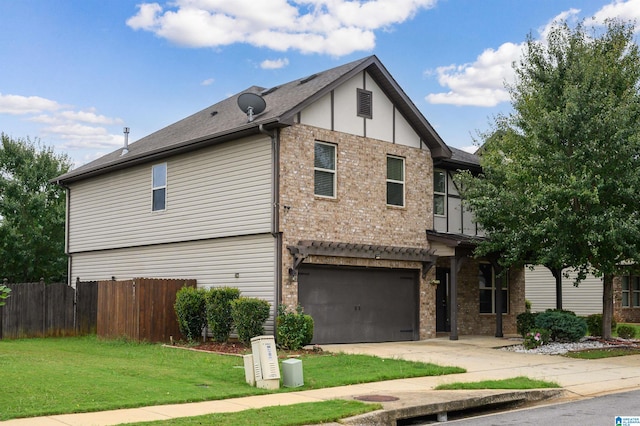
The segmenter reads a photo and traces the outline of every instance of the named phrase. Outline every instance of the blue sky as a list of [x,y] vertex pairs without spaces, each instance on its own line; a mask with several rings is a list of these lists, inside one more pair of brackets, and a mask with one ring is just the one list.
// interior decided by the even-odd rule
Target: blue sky
[[607,16],[640,21],[640,0],[376,0],[366,1],[318,0],[177,0],[166,2],[115,0],[0,0],[0,131],[13,137],[39,138],[42,143],[70,156],[77,166],[121,147],[123,126],[131,127],[131,142],[253,85],[270,87],[375,53],[448,145],[469,149],[478,131],[486,131],[496,113],[508,113],[511,105],[503,84],[513,78],[511,63],[518,58],[527,33],[543,41],[546,27],[556,18],[565,18],[574,23],[584,18],[589,25],[599,25]]

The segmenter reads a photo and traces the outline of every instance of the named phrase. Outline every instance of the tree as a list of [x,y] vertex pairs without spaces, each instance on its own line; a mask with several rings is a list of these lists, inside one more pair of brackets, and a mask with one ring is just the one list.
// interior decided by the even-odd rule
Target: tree
[[0,277],[15,282],[29,282],[38,281],[42,277],[49,281],[59,281],[65,279],[67,272],[67,263],[64,246],[65,236],[65,190],[49,181],[69,170],[71,163],[66,155],[55,154],[52,149],[26,139],[14,139],[2,133],[0,151],[0,260]]
[[590,272],[603,277],[603,336],[610,339],[613,310],[613,275],[620,273],[624,263],[640,262],[640,93],[640,56],[638,47],[633,41],[633,26],[619,21],[608,21],[604,34],[588,34],[583,24],[571,29],[565,21],[553,27],[546,42],[533,40],[529,35],[521,63],[515,64],[516,82],[509,87],[513,109],[511,114],[497,117],[493,131],[484,137],[481,160],[484,174],[475,177],[468,173],[460,175],[463,198],[490,239],[478,246],[477,254],[500,253],[500,263],[504,266],[528,263],[545,265],[551,268],[569,267],[578,273],[577,284]]

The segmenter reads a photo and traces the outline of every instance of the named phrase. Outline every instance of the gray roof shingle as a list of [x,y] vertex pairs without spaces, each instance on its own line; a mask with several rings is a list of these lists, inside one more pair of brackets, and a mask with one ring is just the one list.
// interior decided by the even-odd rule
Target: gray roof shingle
[[[366,69],[379,85],[392,100],[398,109],[411,124],[430,149],[434,158],[451,158],[452,152],[387,71],[375,55],[374,55],[268,89],[256,86],[252,86],[241,92],[140,139],[128,146],[128,153],[122,155],[122,148],[71,171],[53,180],[62,184],[147,162],[259,132],[261,126],[266,129],[292,125],[296,114],[304,108],[317,100],[354,75]],[[248,122],[247,115],[237,107],[237,99],[240,94],[248,92],[260,94],[266,102],[266,111],[254,116],[253,122]]]

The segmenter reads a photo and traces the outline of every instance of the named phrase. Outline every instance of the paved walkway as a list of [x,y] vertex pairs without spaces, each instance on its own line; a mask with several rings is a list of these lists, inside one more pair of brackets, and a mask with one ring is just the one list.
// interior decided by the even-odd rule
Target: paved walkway
[[567,398],[581,398],[640,388],[640,355],[618,357],[599,360],[578,360],[555,355],[529,354],[498,350],[494,348],[515,344],[511,340],[491,337],[462,336],[456,341],[440,338],[416,342],[366,344],[324,345],[324,351],[367,354],[388,358],[398,358],[466,368],[467,373],[453,375],[394,380],[333,388],[238,398],[218,401],[146,407],[91,413],[72,414],[12,420],[0,422],[1,426],[20,426],[31,425],[48,426],[75,425],[80,426],[93,425],[97,426],[166,419],[215,413],[232,412],[268,406],[292,404],[366,395],[389,395],[410,394],[426,400],[460,399],[460,394],[472,396],[483,395],[483,392],[445,391],[432,391],[434,387],[442,383],[509,378],[519,376],[555,381],[565,389]]

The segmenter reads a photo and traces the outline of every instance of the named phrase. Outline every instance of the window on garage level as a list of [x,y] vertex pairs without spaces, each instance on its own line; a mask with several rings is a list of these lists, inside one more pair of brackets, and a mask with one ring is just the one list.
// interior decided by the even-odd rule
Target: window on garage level
[[502,278],[502,287],[499,292],[496,292],[496,275],[493,266],[489,263],[480,263],[478,276],[479,284],[479,312],[482,313],[496,314],[496,298],[500,297],[502,301],[502,313],[508,313],[508,282],[506,274]]
[[160,211],[166,209],[167,175],[167,167],[166,163],[154,165],[152,168],[152,211]]
[[387,156],[387,205],[404,207],[404,202],[405,172],[404,159],[399,157],[391,156]]
[[434,173],[434,215],[445,216],[446,214],[446,194],[447,176],[445,171],[439,170],[435,170]]
[[321,142],[315,142],[314,155],[314,194],[320,196],[334,198],[336,197],[336,146],[332,144]]

